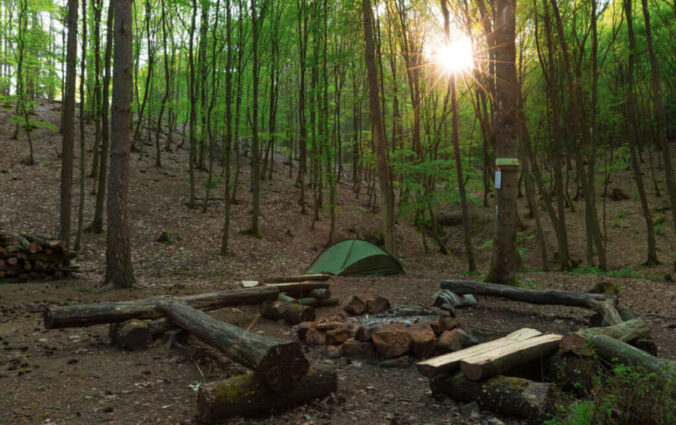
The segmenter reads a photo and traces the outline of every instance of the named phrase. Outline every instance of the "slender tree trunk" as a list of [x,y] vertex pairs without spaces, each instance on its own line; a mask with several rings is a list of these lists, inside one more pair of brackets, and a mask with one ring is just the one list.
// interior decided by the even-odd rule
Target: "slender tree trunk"
[[[659,64],[653,43],[650,15],[647,0],[641,0],[645,25],[645,35],[649,54],[652,83],[653,100],[655,116],[657,123],[658,141],[661,148],[664,161],[665,177],[669,194],[672,216],[672,224],[676,231],[676,179],[674,175],[672,160],[667,132],[668,128],[668,122],[663,99],[663,95]],[[676,12],[676,2],[674,5]]]
[[113,38],[113,2],[116,0],[110,0],[109,5],[106,29],[106,42],[104,62],[104,72],[100,111],[101,109],[101,133],[102,137],[101,144],[99,173],[97,178],[98,184],[98,189],[96,198],[94,218],[91,227],[92,233],[99,234],[103,232],[103,212],[107,181],[107,159],[110,135],[109,122],[109,91],[111,75],[111,62]]
[[224,200],[225,204],[223,233],[220,251],[220,255],[224,256],[228,254],[228,247],[230,223],[231,197],[231,187],[230,183],[232,132],[232,113],[231,109],[232,103],[232,56],[233,52],[232,39],[232,27],[231,4],[230,0],[226,0],[226,41],[227,49],[225,77],[226,81],[226,100],[225,123],[226,127],[225,148],[225,153],[224,157],[225,163],[224,177],[225,185]]
[[93,111],[95,122],[95,134],[92,159],[92,167],[90,175],[93,179],[92,194],[96,194],[98,170],[100,161],[101,139],[101,116],[102,112],[100,108],[101,104],[101,85],[100,42],[100,33],[101,19],[103,4],[103,0],[92,0],[92,6],[94,13],[94,28],[93,32],[94,40],[94,63],[95,67],[94,76],[94,88]]
[[113,88],[111,127],[110,168],[107,223],[106,265],[105,282],[121,288],[131,287],[135,282],[132,264],[129,232],[127,202],[129,175],[132,87],[132,29],[131,0],[114,0],[114,55]]
[[369,97],[372,123],[374,131],[381,196],[383,227],[385,239],[385,248],[391,255],[396,256],[394,209],[394,196],[391,184],[390,171],[387,155],[384,124],[382,118],[378,93],[378,79],[375,60],[375,44],[373,32],[373,22],[372,9],[370,0],[362,0],[363,21],[365,42],[365,59],[367,70],[367,77],[369,88]]
[[78,0],[68,0],[67,26],[68,30],[67,43],[65,85],[63,106],[62,139],[62,153],[60,199],[59,239],[63,241],[67,247],[70,243],[71,231],[72,195],[73,151],[75,92],[75,78],[77,54],[77,40]]
[[629,54],[627,72],[627,94],[625,107],[628,126],[628,136],[630,144],[631,158],[631,163],[642,209],[646,221],[648,245],[647,261],[644,265],[653,266],[659,264],[656,251],[656,244],[654,227],[641,174],[638,156],[638,133],[636,127],[636,120],[635,99],[633,74],[635,65],[636,45],[633,24],[632,4],[631,0],[623,0],[624,10],[627,23],[627,29],[629,41]]
[[259,60],[258,53],[259,31],[261,27],[263,17],[261,16],[259,21],[257,14],[256,0],[250,0],[250,4],[252,27],[253,59],[252,70],[253,85],[252,98],[252,146],[251,151],[252,187],[252,203],[251,224],[247,232],[256,237],[261,237],[259,226],[260,204],[261,191],[260,184],[260,151],[258,131],[258,96]]
[[189,114],[189,181],[190,188],[189,201],[189,208],[195,209],[195,168],[196,146],[195,134],[196,114],[196,90],[195,65],[193,48],[197,9],[197,0],[192,0],[192,10],[189,40],[189,94],[190,107]]
[[85,197],[85,140],[85,81],[87,72],[86,67],[87,37],[87,0],[82,0],[82,30],[81,47],[82,51],[81,62],[81,70],[79,90],[80,96],[80,106],[79,110],[80,114],[79,121],[80,136],[79,169],[79,189],[78,212],[77,227],[74,250],[79,252],[83,228],[84,201]]

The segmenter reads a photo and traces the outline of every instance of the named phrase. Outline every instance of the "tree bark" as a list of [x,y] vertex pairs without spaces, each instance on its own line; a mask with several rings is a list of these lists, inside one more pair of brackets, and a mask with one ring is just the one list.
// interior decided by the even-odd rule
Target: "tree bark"
[[[515,65],[516,54],[515,41],[515,26],[516,0],[497,0],[497,8],[495,28],[496,45],[495,49],[496,101],[495,137],[496,165],[498,160],[518,158],[517,146],[518,126],[517,101],[519,97],[519,89]],[[515,284],[519,258],[518,260],[516,235],[518,222],[516,201],[517,189],[518,165],[498,165],[501,169],[501,186],[497,191],[497,222],[491,266],[487,281],[504,284]]]
[[603,316],[606,323],[613,324],[622,323],[622,319],[616,308],[617,298],[613,296],[609,296],[560,290],[532,290],[513,287],[496,285],[491,283],[451,280],[444,280],[441,284],[441,289],[448,289],[459,295],[468,294],[493,296],[531,303],[540,304],[574,306],[592,309]]
[[335,371],[323,371],[312,369],[291,389],[283,392],[273,392],[264,385],[255,376],[250,374],[232,377],[226,380],[207,383],[200,388],[197,401],[198,415],[200,419],[208,423],[218,422],[223,419],[238,416],[258,416],[273,411],[279,411],[320,398],[325,397],[337,391],[337,376]]
[[290,390],[308,372],[309,365],[298,342],[258,334],[214,319],[207,314],[181,303],[162,303],[160,307],[172,322],[189,332],[204,342],[217,348],[222,351],[233,360],[249,368],[275,392]]
[[111,140],[109,189],[107,211],[106,265],[105,282],[121,288],[131,287],[135,282],[132,266],[128,219],[127,200],[129,177],[129,171],[131,116],[131,92],[132,76],[131,69],[132,47],[132,31],[131,0],[117,0],[114,5],[114,36],[115,40],[114,55],[112,113],[111,119],[112,123]]
[[66,64],[65,87],[63,98],[63,112],[61,130],[63,136],[62,141],[62,150],[60,198],[59,239],[65,242],[67,246],[70,244],[71,230],[72,196],[73,150],[75,94],[75,80],[77,53],[77,38],[78,0],[68,0],[68,7],[67,22],[68,32],[66,50]]
[[623,342],[629,341],[643,337],[649,334],[651,328],[650,323],[637,319],[627,321],[611,326],[590,328],[582,329],[574,333],[564,336],[560,345],[560,352],[565,353],[571,351],[578,355],[591,355],[590,344],[594,336],[601,334],[606,335]]
[[440,376],[430,380],[430,386],[433,394],[444,394],[455,400],[468,402],[475,401],[484,408],[494,412],[534,419],[543,418],[550,409],[550,404],[553,400],[553,384],[533,382],[522,378],[499,376],[484,381],[474,382],[467,379],[460,373],[450,376]]
[[373,20],[371,4],[370,0],[362,0],[363,24],[366,43],[365,56],[370,97],[369,95],[371,117],[374,131],[382,207],[382,216],[385,241],[385,248],[391,255],[396,256],[395,224],[394,209],[394,195],[392,187],[390,168],[388,162],[387,143],[385,139],[385,131],[378,96],[378,78],[375,63],[375,51],[373,31]]
[[267,287],[254,287],[178,297],[160,296],[132,301],[112,302],[58,307],[50,306],[45,309],[43,314],[44,324],[47,329],[90,326],[108,323],[122,322],[133,319],[140,319],[145,320],[156,319],[166,316],[159,308],[160,303],[173,301],[185,303],[192,307],[206,311],[232,306],[256,304],[276,300],[279,294],[279,289]]

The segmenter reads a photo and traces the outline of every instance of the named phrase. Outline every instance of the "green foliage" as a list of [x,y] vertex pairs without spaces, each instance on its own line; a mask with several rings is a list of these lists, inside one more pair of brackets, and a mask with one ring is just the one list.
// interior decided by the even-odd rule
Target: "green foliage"
[[493,245],[493,240],[488,240],[482,243],[482,244],[478,246],[478,249],[487,249],[492,247]]
[[216,187],[218,185],[222,183],[223,179],[220,177],[214,177],[212,176],[211,178],[207,177],[208,178],[203,179],[202,184],[203,187],[212,189]]

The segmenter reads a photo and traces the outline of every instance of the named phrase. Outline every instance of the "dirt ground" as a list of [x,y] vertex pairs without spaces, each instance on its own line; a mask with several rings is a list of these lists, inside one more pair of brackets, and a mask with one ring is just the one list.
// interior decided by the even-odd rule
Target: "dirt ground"
[[[216,364],[198,347],[167,350],[160,340],[144,352],[121,352],[109,345],[107,326],[46,331],[42,323],[43,306],[135,299],[161,294],[186,294],[233,287],[242,279],[301,273],[327,243],[329,220],[325,210],[312,230],[312,214],[300,215],[297,190],[284,163],[275,163],[274,179],[263,182],[262,216],[262,240],[240,234],[249,224],[248,166],[242,166],[240,202],[234,206],[229,257],[219,256],[224,203],[214,200],[206,213],[186,208],[188,185],[185,151],[164,154],[162,169],[153,166],[153,158],[133,156],[131,165],[130,208],[132,244],[137,287],[128,291],[102,286],[106,236],[84,234],[82,251],[75,262],[83,272],[68,280],[22,284],[0,283],[0,424],[195,424],[195,384],[243,373],[240,366]],[[675,275],[676,245],[669,214],[663,207],[669,200],[648,195],[656,216],[667,215],[658,237],[658,255],[663,265],[648,269],[639,265],[645,260],[644,221],[629,172],[621,171],[611,185],[630,195],[630,200],[606,203],[609,264],[620,277],[586,273],[541,272],[534,224],[522,211],[525,270],[519,278],[538,287],[585,291],[602,278],[622,283],[621,302],[651,323],[660,356],[676,360],[676,288],[667,275]],[[227,422],[254,424],[488,424],[494,416],[485,411],[479,414],[452,400],[432,398],[426,378],[418,374],[413,364],[401,369],[385,369],[374,364],[327,359],[321,348],[307,348],[307,355],[313,364],[338,370],[339,389],[335,396],[273,416]],[[0,229],[18,233],[57,234],[60,164],[60,137],[46,128],[33,132],[37,164],[29,167],[20,163],[29,150],[24,136],[10,141],[11,126],[7,109],[0,112]],[[397,230],[400,259],[408,273],[402,276],[377,278],[336,278],[331,291],[341,299],[353,294],[380,294],[397,303],[429,303],[443,278],[481,279],[482,274],[467,276],[462,258],[461,226],[447,227],[449,248],[458,258],[442,256],[428,239],[429,251],[425,251],[420,233],[400,219]],[[591,312],[576,308],[535,305],[481,297],[477,306],[457,312],[476,332],[497,335],[528,326],[544,332],[565,333],[587,325]],[[346,179],[339,186],[337,233],[333,240],[373,235],[379,224],[379,217],[368,205],[364,190],[357,199]],[[290,327],[258,318],[257,307],[238,307],[213,312],[214,317],[266,334],[294,338]],[[483,248],[491,238],[493,207],[471,206],[473,240],[480,269],[485,274],[490,258],[490,248]],[[583,200],[567,218],[573,258],[584,258]],[[57,123],[59,104],[39,103],[38,118]],[[86,179],[85,225],[93,216],[92,180]],[[163,229],[180,237],[171,245],[156,242]],[[555,251],[555,238],[543,212],[550,255]],[[78,171],[74,177],[74,212],[78,195]],[[456,204],[441,212],[448,214],[460,214]],[[318,314],[329,315],[334,309],[324,308]],[[214,190],[222,198],[222,184]],[[507,424],[520,421],[500,417]],[[207,175],[199,172],[198,183]]]

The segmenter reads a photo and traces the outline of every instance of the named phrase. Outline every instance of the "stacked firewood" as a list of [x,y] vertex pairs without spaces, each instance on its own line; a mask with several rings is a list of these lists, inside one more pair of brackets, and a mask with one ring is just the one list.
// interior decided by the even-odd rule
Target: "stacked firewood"
[[50,279],[57,279],[65,277],[75,270],[70,264],[70,260],[76,255],[71,253],[62,241],[43,236],[22,234],[16,235],[0,232],[0,280],[8,282],[24,282],[29,280]]
[[407,365],[410,355],[422,359],[441,353],[460,349],[478,343],[467,326],[448,315],[418,306],[398,305],[390,307],[390,303],[386,298],[378,296],[363,300],[354,294],[343,303],[343,312],[331,317],[312,322],[302,322],[297,329],[298,337],[311,345],[325,345],[328,357],[335,358],[343,356],[370,360],[381,359],[384,366]]

